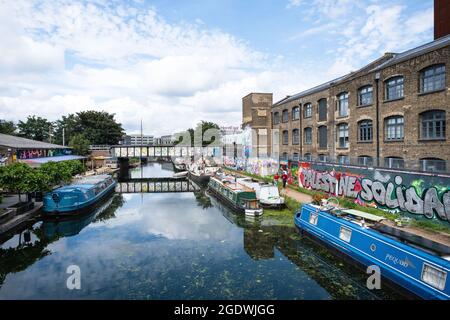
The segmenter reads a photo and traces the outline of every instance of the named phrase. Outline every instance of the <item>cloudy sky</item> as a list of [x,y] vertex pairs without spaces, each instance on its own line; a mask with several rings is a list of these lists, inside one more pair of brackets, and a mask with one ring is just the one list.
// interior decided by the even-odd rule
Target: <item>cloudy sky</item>
[[138,132],[142,117],[145,133],[157,135],[167,134],[193,126],[199,120],[214,121],[222,125],[239,125],[241,120],[241,98],[250,92],[273,92],[276,100],[354,70],[385,52],[399,52],[433,40],[433,0],[427,0],[162,0],[148,1],[138,0],[114,1],[98,0],[88,1],[60,0],[42,1],[0,0],[0,119],[17,120],[33,114],[55,120],[65,114],[88,109],[103,110],[113,113],[129,133]]

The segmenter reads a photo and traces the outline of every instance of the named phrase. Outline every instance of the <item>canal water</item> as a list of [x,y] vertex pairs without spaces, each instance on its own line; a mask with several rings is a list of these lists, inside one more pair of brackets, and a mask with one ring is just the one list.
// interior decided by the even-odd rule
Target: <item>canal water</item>
[[[236,215],[204,192],[114,194],[90,213],[76,219],[57,221],[37,221],[0,240],[0,299],[256,299],[401,299],[399,294],[385,286],[380,290],[372,291],[367,289],[365,272],[342,260],[309,239],[300,236],[286,219],[277,220],[273,216],[255,220]],[[154,177],[169,177],[173,174],[167,164],[149,164],[144,167],[133,169],[130,174],[131,178]],[[67,289],[68,269],[72,265],[78,266],[80,271],[80,290]]]

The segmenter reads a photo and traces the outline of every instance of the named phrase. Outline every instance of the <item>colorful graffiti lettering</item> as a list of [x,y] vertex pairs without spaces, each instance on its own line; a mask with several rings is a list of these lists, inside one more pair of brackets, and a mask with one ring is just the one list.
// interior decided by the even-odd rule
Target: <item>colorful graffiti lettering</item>
[[397,175],[392,179],[385,177],[374,175],[374,179],[367,178],[357,175],[346,173],[341,173],[336,171],[326,172],[321,172],[308,168],[300,168],[298,174],[299,180],[299,184],[303,187],[325,192],[335,195],[357,199],[357,203],[374,203],[379,207],[390,210],[397,210],[418,215],[422,215],[430,219],[437,217],[442,220],[450,221],[450,188],[442,186],[431,186],[428,188],[424,188],[424,181],[415,181],[409,186],[404,185],[402,176]]

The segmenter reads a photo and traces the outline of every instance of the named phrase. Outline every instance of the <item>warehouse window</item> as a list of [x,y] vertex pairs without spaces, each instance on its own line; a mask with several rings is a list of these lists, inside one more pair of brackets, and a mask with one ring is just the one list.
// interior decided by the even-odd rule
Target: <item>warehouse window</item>
[[404,138],[404,118],[401,116],[392,116],[394,117],[389,117],[385,119],[385,140],[392,141],[399,140],[403,140]]
[[304,118],[311,118],[312,116],[312,104],[310,103],[306,103],[304,106]]
[[287,109],[286,109],[282,111],[282,122],[285,123],[289,121],[289,114]]
[[299,129],[294,129],[293,132],[293,144],[298,145],[300,142],[300,138]]
[[446,121],[445,116],[445,111],[437,110],[433,110],[422,113],[420,116],[421,127],[420,132],[421,139],[445,139]]
[[287,145],[289,142],[289,134],[287,133],[290,133],[286,130],[284,130],[282,134],[283,141],[282,139],[283,145]]
[[326,126],[320,126],[318,129],[318,136],[319,148],[322,149],[326,149],[327,147],[327,139],[328,131]]
[[300,116],[300,108],[297,106],[293,108],[292,111],[292,120],[299,120]]
[[385,82],[386,94],[386,100],[393,100],[403,98],[404,94],[404,78],[401,76],[397,76],[399,77],[394,77],[390,79],[389,79]]
[[345,92],[338,95],[338,112],[340,117],[343,117],[348,116],[349,98],[349,96],[347,92]]
[[327,99],[322,99],[318,101],[318,105],[319,105],[318,109],[319,117],[319,121],[326,121],[327,119]]
[[373,127],[372,120],[363,120],[358,123],[358,134],[359,132],[358,140],[362,142],[371,142],[373,138]]
[[431,66],[422,70],[420,74],[420,89],[422,93],[432,92],[444,89],[446,80],[445,78],[446,74],[445,65],[443,64]]
[[312,144],[312,128],[308,127],[310,128],[305,128],[304,131],[304,143],[308,145]]
[[359,89],[358,92],[358,105],[360,106],[364,106],[369,105],[373,103],[373,87],[369,85],[370,86],[365,86]]
[[338,127],[338,140],[339,148],[348,148],[349,146],[349,129],[348,124],[344,123],[345,124],[339,124]]

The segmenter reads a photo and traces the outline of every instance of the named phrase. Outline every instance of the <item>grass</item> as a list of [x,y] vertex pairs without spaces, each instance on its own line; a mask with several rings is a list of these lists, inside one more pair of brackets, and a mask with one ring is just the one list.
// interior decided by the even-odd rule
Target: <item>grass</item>
[[[350,209],[355,209],[364,212],[383,217],[389,220],[393,221],[400,218],[401,214],[387,212],[377,208],[358,205],[353,201],[355,199],[339,197],[339,203],[344,207]],[[285,197],[287,208],[280,210],[276,210],[264,209],[265,216],[282,218],[284,222],[284,216],[289,216],[293,224],[292,214],[298,210],[301,204],[289,197]],[[450,234],[450,228],[438,222],[430,220],[421,220],[413,219],[410,226],[434,232],[441,232],[446,234]],[[295,185],[288,185],[289,188],[295,191],[312,196],[319,194],[320,196],[328,197],[329,195],[320,191],[315,191]],[[273,182],[273,176],[263,177],[242,171],[239,171],[227,168],[226,170],[250,177],[265,182]]]
[[276,220],[280,223],[284,225],[293,226],[294,224],[294,215],[300,208],[301,204],[295,200],[289,197],[284,196],[285,200],[286,207],[282,209],[264,209],[264,213],[263,218],[272,218]]

